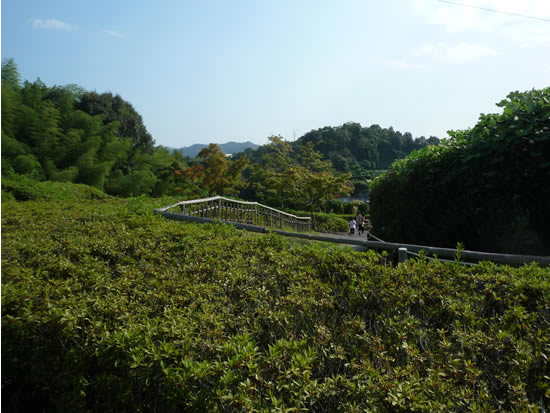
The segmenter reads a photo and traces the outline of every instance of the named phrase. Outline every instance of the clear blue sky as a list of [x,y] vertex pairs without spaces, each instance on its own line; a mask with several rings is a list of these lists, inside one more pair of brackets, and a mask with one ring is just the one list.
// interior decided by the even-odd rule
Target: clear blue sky
[[550,86],[550,0],[456,0],[464,4],[530,16],[538,19],[487,11],[434,0],[193,0],[108,0],[80,1],[68,0],[2,0],[2,58],[14,58],[24,80],[34,81],[38,76],[49,86],[76,83],[87,89],[118,94],[134,105],[157,144],[178,147],[201,143],[249,140],[263,145],[272,134],[294,139],[313,129],[355,121],[365,126],[376,124],[417,135],[445,137],[448,129],[464,129],[475,124],[480,113],[497,112],[495,104],[512,91]]

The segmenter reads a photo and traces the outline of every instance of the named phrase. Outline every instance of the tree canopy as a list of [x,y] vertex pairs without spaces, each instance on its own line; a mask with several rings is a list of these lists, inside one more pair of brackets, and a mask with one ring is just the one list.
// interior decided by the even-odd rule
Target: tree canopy
[[[127,195],[153,194],[159,177],[154,174],[162,167],[158,163],[161,158],[161,150],[153,147],[154,142],[142,123],[141,118],[130,105],[118,96],[114,97],[110,94],[98,95],[94,92],[88,92],[76,85],[47,87],[41,80],[20,84],[16,64],[11,59],[4,62],[2,68],[2,174],[16,173],[42,180],[83,183],[105,190],[114,195]],[[105,105],[92,107],[91,102],[99,101]],[[136,133],[127,125],[134,125]]]
[[203,148],[199,153],[200,163],[193,166],[185,170],[185,174],[195,182],[207,190],[209,195],[237,195],[239,189],[246,185],[242,177],[242,172],[248,167],[248,159],[244,156],[233,162],[223,153],[218,145],[211,143],[207,148]]
[[152,153],[154,146],[154,141],[144,124],[141,115],[138,114],[130,103],[125,101],[118,95],[113,96],[112,92],[99,94],[95,92],[86,92],[80,98],[75,107],[93,116],[102,114],[104,123],[119,122],[119,135],[130,138],[134,147],[138,148],[148,153]]
[[[2,67],[2,175],[17,174],[26,175],[38,180],[47,180],[88,184],[111,194],[125,197],[144,194],[156,196],[168,194],[198,197],[205,191],[226,195],[238,193],[238,188],[243,187],[242,174],[247,165],[246,159],[232,161],[219,151],[204,152],[204,174],[198,182],[186,174],[190,161],[177,152],[173,153],[162,147],[155,147],[153,138],[146,128],[141,117],[130,104],[117,94],[90,92],[75,84],[48,87],[39,78],[34,82],[25,81],[22,85],[14,59],[4,60]],[[223,172],[215,168],[218,159],[222,160]]]
[[350,193],[354,189],[349,181],[351,174],[345,174],[334,172],[331,161],[323,160],[322,154],[314,149],[313,144],[309,143],[302,145],[292,145],[279,137],[270,137],[270,143],[262,148],[261,161],[252,165],[252,170],[249,181],[256,198],[269,204],[284,207],[293,207],[313,212],[324,202]]

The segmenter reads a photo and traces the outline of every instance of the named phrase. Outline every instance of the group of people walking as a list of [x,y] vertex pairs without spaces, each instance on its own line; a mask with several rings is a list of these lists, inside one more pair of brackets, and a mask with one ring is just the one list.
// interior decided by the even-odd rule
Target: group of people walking
[[358,236],[364,234],[365,228],[367,228],[367,233],[370,226],[370,223],[366,217],[366,216],[359,212],[355,218],[352,217],[349,223],[350,225],[350,235],[354,235],[357,231]]

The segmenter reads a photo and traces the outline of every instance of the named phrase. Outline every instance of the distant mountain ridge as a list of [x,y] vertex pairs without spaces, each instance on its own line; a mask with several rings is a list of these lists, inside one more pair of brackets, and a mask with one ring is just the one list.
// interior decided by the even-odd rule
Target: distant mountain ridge
[[[255,150],[260,146],[249,141],[245,142],[235,142],[231,141],[223,144],[218,144],[223,153],[228,154],[233,154],[241,152],[248,148]],[[172,150],[181,152],[183,156],[192,157],[196,157],[202,149],[208,147],[208,144],[195,144],[187,147],[175,148],[169,148]]]

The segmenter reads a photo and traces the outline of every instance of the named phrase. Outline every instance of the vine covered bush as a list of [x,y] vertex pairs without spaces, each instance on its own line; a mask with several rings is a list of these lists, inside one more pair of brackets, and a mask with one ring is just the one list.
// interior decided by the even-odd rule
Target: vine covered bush
[[281,236],[249,234],[221,224],[204,225],[184,224],[144,212],[146,205],[159,206],[165,202],[136,198],[132,200],[30,201],[4,201],[2,207],[2,411],[91,412],[266,411],[535,411],[550,406],[550,270],[529,264],[518,269],[486,263],[471,267],[419,258],[394,267],[380,265],[382,257],[374,253],[357,253],[349,249],[327,249],[315,245],[291,247]]
[[503,109],[501,114],[482,114],[474,127],[464,131],[449,131],[450,139],[437,146],[430,146],[413,153],[405,159],[395,162],[389,172],[375,180],[371,187],[371,218],[377,234],[385,240],[420,244],[453,247],[460,241],[469,249],[499,252],[547,255],[550,250],[550,216],[548,209],[550,190],[550,88],[521,93],[513,92],[497,105]]

